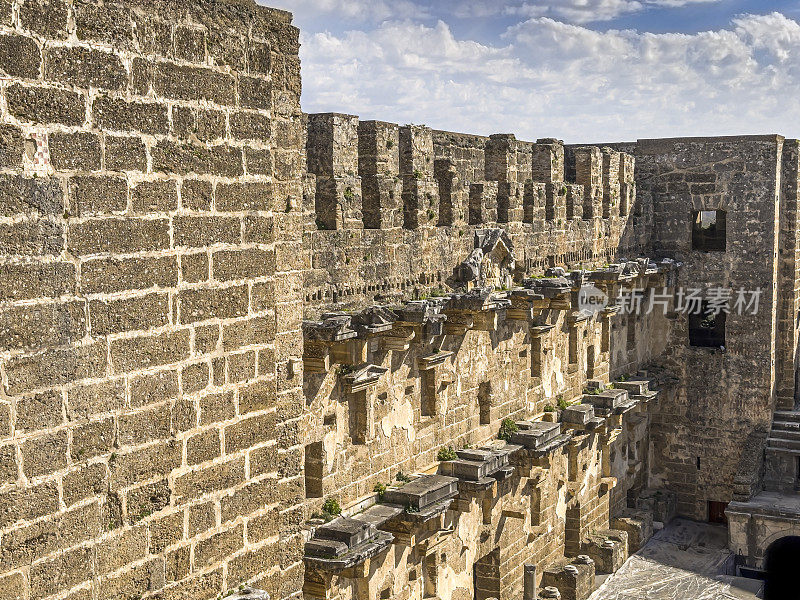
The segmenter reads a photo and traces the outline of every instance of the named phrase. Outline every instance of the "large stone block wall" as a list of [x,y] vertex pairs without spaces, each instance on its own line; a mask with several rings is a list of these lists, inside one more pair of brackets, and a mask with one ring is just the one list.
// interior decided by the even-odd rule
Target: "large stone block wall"
[[[505,134],[488,138],[375,122],[362,122],[347,114],[306,115],[305,252],[311,268],[305,273],[305,318],[362,319],[361,311],[372,304],[395,309],[405,300],[446,296],[462,284],[453,280],[453,271],[474,249],[476,229],[500,228],[507,232],[523,274],[540,275],[549,266],[601,265],[621,256],[639,256],[648,251],[652,207],[634,202],[633,156],[601,148],[567,147],[553,139],[528,144]],[[661,314],[609,315],[575,321],[578,305],[572,297],[531,320],[510,318],[505,312],[475,315],[476,325],[457,330],[458,315],[448,316],[443,333],[431,333],[426,326],[390,326],[386,332],[323,342],[306,334],[305,394],[308,408],[303,432],[308,513],[320,513],[324,502],[335,498],[349,516],[375,501],[375,487],[393,483],[398,473],[435,473],[440,449],[474,447],[493,442],[504,419],[536,421],[557,418],[559,402],[579,403],[589,381],[632,375],[664,353],[671,323]],[[595,433],[579,433],[571,442],[533,465],[522,461],[510,480],[498,484],[492,495],[458,502],[458,509],[444,514],[439,535],[429,529],[395,541],[387,552],[336,574],[307,568],[305,593],[311,599],[425,598],[434,577],[437,597],[449,599],[479,597],[520,598],[525,564],[536,565],[539,581],[546,567],[589,550],[591,533],[608,529],[611,516],[620,516],[649,484],[649,407]],[[367,365],[378,374],[365,391],[353,392],[346,377]],[[665,276],[631,279],[624,287],[649,288],[670,283]],[[425,360],[447,355],[434,370],[424,369]],[[533,330],[542,326],[553,328],[542,335]],[[429,567],[434,546],[437,567]],[[627,204],[619,214],[624,189]]]
[[[684,262],[676,285],[685,289],[721,287],[736,290],[763,290],[758,315],[738,315],[733,309],[727,317],[725,349],[691,347],[686,313],[675,314],[668,347],[661,363],[675,379],[678,387],[663,396],[651,426],[653,483],[676,492],[680,514],[704,521],[708,516],[708,501],[730,502],[737,492],[746,495],[757,489],[762,452],[778,389],[793,395],[796,330],[794,319],[786,317],[796,302],[796,242],[794,235],[797,177],[795,144],[786,147],[781,136],[640,141],[635,146],[638,188],[653,197],[653,251]],[[727,247],[725,251],[692,250],[692,210],[727,210]]]
[[242,1],[191,0],[83,2],[62,0],[7,0],[0,3],[0,114],[0,372],[0,599],[69,598],[75,600],[210,597],[253,580],[277,599],[297,595],[303,583],[299,529],[303,488],[297,426],[302,409],[301,260],[301,131],[298,35],[289,14]]
[[647,253],[652,212],[647,194],[637,201],[632,158],[609,148],[567,147],[557,140],[544,139],[534,143],[521,141],[508,134],[486,137],[431,130],[421,126],[405,126],[375,121],[362,121],[351,115],[327,113],[307,115],[306,140],[308,171],[304,187],[306,226],[304,245],[309,268],[305,278],[306,315],[312,318],[331,308],[358,308],[372,301],[387,303],[421,296],[446,286],[455,265],[472,252],[474,230],[500,226],[511,235],[520,264],[533,275],[555,265],[598,265]]

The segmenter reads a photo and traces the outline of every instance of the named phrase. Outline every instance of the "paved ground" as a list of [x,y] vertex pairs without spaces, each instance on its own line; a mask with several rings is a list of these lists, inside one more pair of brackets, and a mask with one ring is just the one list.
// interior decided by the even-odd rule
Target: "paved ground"
[[727,530],[721,526],[699,523],[681,519],[676,519],[652,538],[640,551],[629,559],[618,572],[607,578],[589,600],[755,600],[760,597],[760,582],[722,575],[731,559],[731,552],[726,548]]

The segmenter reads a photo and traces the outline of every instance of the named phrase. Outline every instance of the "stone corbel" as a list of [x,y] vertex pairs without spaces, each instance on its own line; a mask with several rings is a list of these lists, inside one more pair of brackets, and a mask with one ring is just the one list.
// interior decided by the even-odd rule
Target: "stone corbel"
[[444,324],[444,332],[446,335],[463,336],[475,327],[474,318],[473,314],[465,312],[449,312],[447,315],[447,320]]
[[392,329],[384,333],[380,336],[382,348],[387,351],[394,351],[403,352],[409,350],[412,343],[419,340],[419,328],[409,324],[397,322]]
[[327,373],[331,366],[330,349],[329,345],[323,342],[318,342],[306,341],[304,345],[303,364],[304,362],[304,371],[308,373]]

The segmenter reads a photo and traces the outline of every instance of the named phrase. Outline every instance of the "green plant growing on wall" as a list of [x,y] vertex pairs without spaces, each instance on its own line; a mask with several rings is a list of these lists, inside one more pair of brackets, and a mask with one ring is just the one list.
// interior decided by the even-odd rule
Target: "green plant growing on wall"
[[387,485],[383,483],[378,483],[374,485],[373,491],[377,493],[379,501],[382,501],[385,495],[387,489]]
[[419,170],[414,170],[413,173],[413,177],[418,180],[421,180],[423,177],[423,175],[421,171]]
[[509,418],[505,418],[502,422],[500,428],[498,436],[499,439],[504,440],[510,442],[512,435],[520,430],[518,426],[513,419]]
[[333,498],[329,498],[324,501],[322,508],[323,514],[327,516],[334,517],[340,515],[342,511],[341,507],[337,499]]
[[441,462],[447,462],[456,460],[458,458],[456,453],[452,446],[440,448],[437,454],[437,460]]
[[395,478],[397,482],[403,483],[407,483],[411,481],[411,478],[407,475],[405,474],[401,471],[399,471],[396,476]]
[[544,408],[544,412],[549,413],[551,413],[555,411],[555,407],[553,405],[549,404],[546,404]]
[[602,391],[598,388],[590,388],[586,387],[585,389],[584,387],[583,393],[586,395],[599,395]]
[[347,187],[344,192],[343,194],[344,198],[347,202],[351,203],[353,202],[355,198],[355,194],[352,188],[351,187]]
[[558,408],[562,410],[566,409],[568,406],[568,404],[566,400],[563,396],[564,395],[559,395],[558,398]]
[[389,151],[390,150],[394,147],[394,142],[392,139],[388,139],[386,142],[386,147]]

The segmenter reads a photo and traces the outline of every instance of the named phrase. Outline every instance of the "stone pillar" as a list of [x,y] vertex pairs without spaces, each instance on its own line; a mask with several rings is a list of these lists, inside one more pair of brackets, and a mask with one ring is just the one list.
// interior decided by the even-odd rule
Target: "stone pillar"
[[603,191],[602,186],[602,174],[603,164],[601,150],[596,147],[581,147],[574,150],[576,174],[576,183],[584,186],[584,218],[588,219],[601,216]]
[[524,564],[524,589],[523,600],[537,600],[536,569],[536,564]]
[[399,128],[400,158],[400,171],[403,187],[403,226],[408,229],[437,225],[439,208],[438,185],[434,176],[434,156],[432,131],[426,126],[407,125]]
[[358,172],[362,181],[362,208],[364,227],[372,229],[389,229],[402,226],[403,221],[402,200],[402,184],[399,178],[400,169],[399,125],[377,121],[363,121],[358,124]]
[[352,229],[363,228],[361,192],[361,179],[358,175],[358,138],[359,120],[356,116],[333,113],[308,114],[307,162],[309,171],[317,176],[315,205],[317,226],[321,229]]
[[602,148],[603,170],[603,218],[608,218],[619,215],[620,191],[620,174],[621,154],[608,147]]

